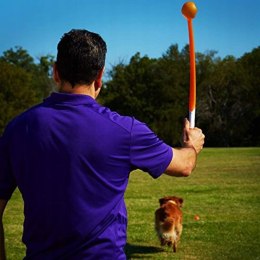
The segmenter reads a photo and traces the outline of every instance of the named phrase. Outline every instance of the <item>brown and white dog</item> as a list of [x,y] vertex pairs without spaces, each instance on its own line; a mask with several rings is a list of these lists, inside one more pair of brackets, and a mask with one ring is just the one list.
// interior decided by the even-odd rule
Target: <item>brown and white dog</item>
[[183,203],[183,199],[178,197],[173,196],[170,196],[159,199],[160,207],[155,212],[155,229],[160,240],[162,246],[167,245],[173,247],[173,251],[176,252],[178,243],[182,232],[182,213],[181,208]]

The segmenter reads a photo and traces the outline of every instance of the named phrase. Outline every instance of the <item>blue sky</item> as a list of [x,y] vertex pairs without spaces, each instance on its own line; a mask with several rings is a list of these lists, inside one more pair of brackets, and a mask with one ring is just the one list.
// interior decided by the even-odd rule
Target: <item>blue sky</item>
[[[108,45],[107,66],[114,65],[121,61],[127,62],[136,52],[140,52],[142,56],[147,55],[151,58],[160,57],[168,48],[172,44],[178,44],[181,50],[188,41],[188,35],[187,22],[181,13],[181,7],[187,1],[177,0],[40,0],[2,0],[0,4],[0,53],[16,46],[20,46],[27,50],[32,57],[36,58],[48,54],[56,55],[56,46],[62,34],[73,28],[84,28],[98,33],[104,38]],[[195,0],[199,12],[193,22],[195,41],[195,50],[203,53],[209,50],[218,50],[218,56],[223,57],[230,55],[238,57],[260,45],[260,25],[259,21],[260,5],[260,0]]]

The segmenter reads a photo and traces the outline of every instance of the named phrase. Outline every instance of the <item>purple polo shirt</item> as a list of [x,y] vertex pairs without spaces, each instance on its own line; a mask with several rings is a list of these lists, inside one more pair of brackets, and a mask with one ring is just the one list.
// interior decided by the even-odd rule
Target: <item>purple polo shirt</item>
[[24,202],[24,216],[25,214],[23,241],[27,248],[27,259],[126,259],[123,249],[126,242],[126,233],[127,217],[124,199],[124,193],[126,189],[130,172],[138,168],[149,173],[154,178],[159,177],[166,169],[172,158],[172,149],[158,138],[146,125],[131,117],[122,116],[99,105],[91,96],[70,94],[52,93],[44,102],[28,110],[10,122],[0,140],[0,198],[9,200],[16,186],[20,189]]

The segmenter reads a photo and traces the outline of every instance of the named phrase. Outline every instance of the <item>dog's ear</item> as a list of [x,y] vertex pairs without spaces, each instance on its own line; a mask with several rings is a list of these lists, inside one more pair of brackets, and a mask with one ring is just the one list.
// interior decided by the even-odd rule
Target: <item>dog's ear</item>
[[159,203],[161,207],[164,203],[165,199],[164,198],[160,198],[162,199],[159,199]]
[[181,208],[184,201],[183,198],[178,198],[178,199],[180,206]]

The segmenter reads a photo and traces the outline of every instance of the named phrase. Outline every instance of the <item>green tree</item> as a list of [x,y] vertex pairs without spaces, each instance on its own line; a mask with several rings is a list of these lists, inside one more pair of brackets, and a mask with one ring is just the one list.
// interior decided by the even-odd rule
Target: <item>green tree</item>
[[4,61],[0,61],[0,105],[1,103],[0,110],[0,132],[2,132],[4,128],[10,119],[14,117],[23,111],[30,106],[35,104],[38,100],[35,91],[31,88],[32,82],[32,75],[22,68],[17,66],[13,64],[10,64]]
[[141,57],[139,52],[131,58],[129,65],[119,64],[113,67],[110,73],[111,80],[106,83],[103,93],[104,100],[105,104],[121,113],[129,115],[133,115],[142,121],[145,117],[148,123],[152,122],[154,117],[154,110],[151,109],[150,99],[155,97],[149,93],[154,92],[153,80],[150,79],[154,77],[155,73],[154,69],[156,65],[156,60],[150,59],[147,57]]
[[54,56],[50,55],[45,55],[47,56],[42,56],[39,58],[39,62],[37,65],[37,69],[33,73],[34,86],[37,92],[37,97],[38,95],[39,100],[41,100],[46,97],[55,89],[55,85],[53,80],[52,77],[52,69],[54,61]]
[[248,138],[248,145],[259,146],[260,144],[260,101],[259,103],[260,97],[260,46],[256,47],[249,53],[244,54],[238,61],[238,65],[243,67],[243,71],[247,78],[247,83],[245,91],[246,92],[243,96],[244,102],[246,106],[247,112],[246,110],[246,115],[248,130],[247,134]]
[[27,71],[32,71],[36,69],[36,66],[33,59],[28,53],[26,50],[19,46],[16,46],[14,49],[12,48],[8,50],[3,52],[3,56],[1,58],[0,56],[0,60],[7,62],[7,63],[15,65],[22,68]]
[[2,132],[7,122],[15,116],[31,106],[42,101],[44,97],[48,96],[53,87],[53,82],[51,78],[51,73],[50,73],[54,57],[50,55],[40,57],[38,64],[34,62],[34,59],[29,55],[27,51],[20,47],[15,47],[15,49],[11,49],[4,52],[0,59],[0,100],[1,104],[0,111],[0,133]]
[[200,83],[200,97],[199,102],[200,116],[199,118],[200,124],[206,130],[207,142],[209,146],[244,146],[248,141],[248,137],[247,133],[248,129],[248,114],[250,110],[247,99],[249,83],[247,75],[243,67],[239,64],[235,58],[231,56],[228,56],[222,60],[221,59],[211,60],[210,66],[208,66],[207,71]]

